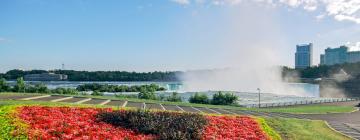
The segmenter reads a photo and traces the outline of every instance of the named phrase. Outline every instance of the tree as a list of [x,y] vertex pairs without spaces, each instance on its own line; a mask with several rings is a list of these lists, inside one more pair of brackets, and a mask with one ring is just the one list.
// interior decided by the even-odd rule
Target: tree
[[7,84],[6,80],[3,78],[1,78],[0,81],[0,92],[5,92],[9,91],[10,88]]
[[190,97],[189,100],[190,103],[194,103],[207,104],[209,103],[209,100],[206,94],[202,94],[196,93]]
[[17,78],[17,83],[14,87],[14,91],[17,92],[25,92],[25,83],[22,77],[18,77],[20,78]]
[[144,91],[142,91],[138,94],[138,98],[141,99],[149,99],[156,100],[156,96],[154,92]]
[[211,104],[218,105],[230,105],[236,103],[236,102],[238,99],[239,98],[235,95],[231,93],[227,93],[223,94],[220,90],[218,93],[214,94],[212,100],[211,99]]
[[36,88],[38,93],[49,93],[49,91],[46,85],[42,84],[36,84],[35,87]]
[[181,102],[182,100],[180,96],[179,96],[177,92],[174,92],[170,95],[172,96],[167,97],[167,99],[165,100],[172,102]]

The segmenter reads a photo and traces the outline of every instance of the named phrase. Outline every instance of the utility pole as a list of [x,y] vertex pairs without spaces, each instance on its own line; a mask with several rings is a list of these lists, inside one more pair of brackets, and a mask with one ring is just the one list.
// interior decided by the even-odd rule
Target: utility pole
[[257,88],[258,92],[258,99],[259,97],[258,102],[258,107],[261,108],[261,104],[260,99],[261,101],[260,94],[260,90],[261,92],[260,88]]

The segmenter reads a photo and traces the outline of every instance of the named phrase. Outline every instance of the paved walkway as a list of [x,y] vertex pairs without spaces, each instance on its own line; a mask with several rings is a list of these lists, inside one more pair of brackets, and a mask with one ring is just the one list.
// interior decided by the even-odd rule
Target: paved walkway
[[[268,112],[262,112],[243,110],[233,110],[217,108],[209,108],[186,106],[170,105],[150,103],[139,102],[135,102],[122,100],[113,100],[93,98],[81,97],[76,97],[56,95],[44,95],[10,95],[8,96],[0,96],[0,100],[32,100],[39,101],[62,102],[80,104],[106,105],[121,107],[130,107],[142,109],[168,110],[173,111],[180,111],[196,113],[224,114],[243,115],[248,115],[264,117],[272,117],[293,118],[302,119],[323,120],[327,121],[330,126],[336,130],[353,138],[360,140],[360,112],[358,111],[351,113],[346,113],[320,114],[315,114],[311,115],[309,114],[305,115],[297,114],[282,113]],[[350,102],[326,103],[328,104],[349,106],[353,106],[357,105],[360,101],[354,101]]]

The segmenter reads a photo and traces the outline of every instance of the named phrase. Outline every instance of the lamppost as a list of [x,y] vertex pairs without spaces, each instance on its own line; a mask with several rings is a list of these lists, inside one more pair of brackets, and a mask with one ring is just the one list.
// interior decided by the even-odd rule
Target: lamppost
[[261,107],[260,98],[260,88],[257,88],[258,92],[258,98],[259,96],[258,104],[259,109]]

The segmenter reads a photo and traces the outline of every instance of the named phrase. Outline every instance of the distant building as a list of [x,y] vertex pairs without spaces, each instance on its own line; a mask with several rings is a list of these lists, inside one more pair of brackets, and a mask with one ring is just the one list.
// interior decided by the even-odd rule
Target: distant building
[[323,65],[331,65],[347,63],[353,63],[360,62],[360,51],[349,51],[349,48],[346,46],[341,46],[338,48],[328,48],[325,50],[325,54],[320,55],[320,64]]
[[326,55],[322,54],[320,56],[320,65],[325,65],[325,56]]
[[353,63],[360,62],[360,51],[351,51],[353,52],[348,52],[347,55],[347,63]]
[[66,75],[61,74],[47,73],[43,73],[41,74],[29,74],[24,76],[24,80],[27,81],[58,81],[67,80],[68,76]]
[[296,45],[295,62],[295,68],[297,69],[301,69],[306,68],[312,66],[312,58],[313,44],[311,43],[307,44],[299,45]]
[[330,65],[341,64],[346,62],[347,58],[348,47],[344,46],[340,46],[339,48],[327,48],[325,51],[324,64],[326,65]]

